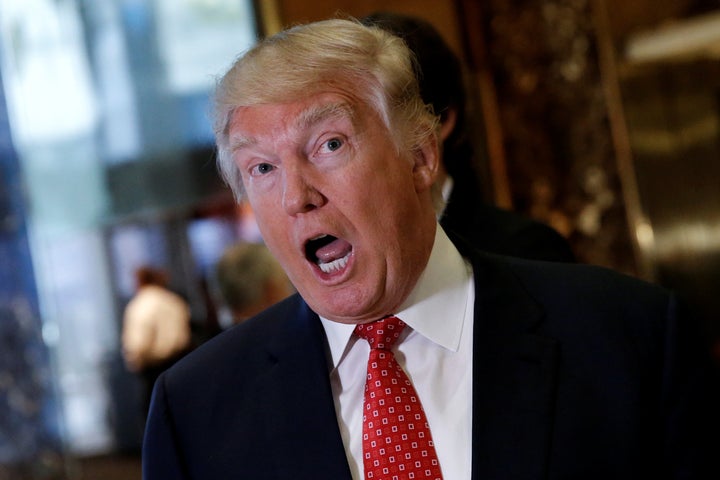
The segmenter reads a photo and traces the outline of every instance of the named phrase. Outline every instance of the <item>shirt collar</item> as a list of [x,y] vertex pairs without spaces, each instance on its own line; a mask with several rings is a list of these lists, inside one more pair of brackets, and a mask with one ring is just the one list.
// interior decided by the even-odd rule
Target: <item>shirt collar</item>
[[[395,315],[405,322],[415,331],[443,347],[453,351],[458,350],[468,299],[468,282],[471,276],[470,268],[440,226],[438,224],[432,251],[426,269],[421,275],[416,286]],[[343,324],[321,317],[322,323],[326,331],[334,366],[338,365],[352,336],[355,326],[351,324]]]
[[442,208],[437,212],[436,217],[439,221],[443,215],[445,211],[451,195],[454,185],[454,181],[450,175],[446,175],[446,177],[443,183],[441,193],[442,191],[442,196],[443,204]]

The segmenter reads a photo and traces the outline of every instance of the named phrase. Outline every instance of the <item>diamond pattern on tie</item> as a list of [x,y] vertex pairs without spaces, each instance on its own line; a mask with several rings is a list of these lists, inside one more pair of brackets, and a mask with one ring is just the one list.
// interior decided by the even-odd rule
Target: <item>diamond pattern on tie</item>
[[356,326],[355,334],[368,341],[371,349],[368,361],[363,410],[363,461],[366,480],[442,479],[441,472],[426,417],[414,387],[403,370],[396,361],[392,349],[406,324],[396,317],[388,317],[375,322]]

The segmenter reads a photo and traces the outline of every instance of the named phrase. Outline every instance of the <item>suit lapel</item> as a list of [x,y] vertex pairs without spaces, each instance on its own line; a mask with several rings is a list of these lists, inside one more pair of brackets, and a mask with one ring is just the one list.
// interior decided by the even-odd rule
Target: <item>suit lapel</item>
[[293,321],[287,330],[278,333],[268,349],[269,361],[266,386],[268,390],[259,398],[267,398],[269,410],[274,416],[266,433],[277,445],[275,467],[278,478],[327,480],[350,479],[350,473],[336,417],[329,377],[324,331],[318,317],[303,302],[299,301],[299,313],[295,312]]
[[474,263],[476,291],[474,340],[473,431],[473,479],[484,480],[513,478],[515,480],[544,478],[551,432],[558,351],[557,343],[552,339],[534,334],[533,330],[543,319],[543,310],[525,292],[508,269],[490,258],[478,257]]
[[[481,255],[473,259],[476,289],[473,367],[473,480],[512,479],[516,480],[544,478],[550,441],[558,354],[558,344],[552,339],[535,334],[534,330],[543,320],[543,310],[524,291],[510,271],[500,263]],[[297,306],[290,316],[295,318],[278,331],[268,348],[268,362],[259,397],[267,400],[267,410],[272,417],[264,434],[277,448],[273,468],[278,478],[334,480],[351,478],[337,421],[330,384],[324,332],[317,316],[298,298]]]

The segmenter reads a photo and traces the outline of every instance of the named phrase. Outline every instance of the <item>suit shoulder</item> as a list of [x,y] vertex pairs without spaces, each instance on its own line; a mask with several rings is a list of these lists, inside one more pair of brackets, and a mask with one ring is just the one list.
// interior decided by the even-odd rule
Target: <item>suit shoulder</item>
[[501,209],[495,206],[484,204],[475,206],[472,216],[462,217],[449,208],[445,215],[441,219],[441,223],[450,236],[466,250],[473,248],[494,253],[522,258],[566,262],[575,262],[576,258],[568,241],[557,231],[550,226],[512,211]]
[[266,359],[268,346],[291,330],[293,324],[299,321],[299,317],[306,315],[304,304],[297,293],[256,316],[213,337],[192,351],[166,372],[167,382],[172,385],[176,383],[191,383],[199,381],[204,383],[214,377],[216,379],[237,371],[236,365],[244,365],[243,372],[250,372],[255,364]]
[[590,265],[526,260],[517,258],[488,255],[492,267],[485,266],[482,260],[477,268],[481,269],[492,268],[514,283],[547,309],[558,311],[586,313],[600,312],[604,313],[613,312],[620,316],[640,316],[664,314],[675,300],[673,293],[663,287],[626,274],[603,267]]

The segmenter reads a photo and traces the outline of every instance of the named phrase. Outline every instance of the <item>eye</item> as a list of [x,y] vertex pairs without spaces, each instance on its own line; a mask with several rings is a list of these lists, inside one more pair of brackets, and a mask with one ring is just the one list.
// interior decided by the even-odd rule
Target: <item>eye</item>
[[251,174],[256,175],[264,175],[271,172],[273,169],[274,171],[274,166],[268,163],[262,163],[255,165],[251,170]]
[[328,151],[332,152],[336,151],[342,147],[344,143],[340,138],[331,138],[324,143],[324,148]]
[[327,146],[330,151],[334,151],[338,149],[342,146],[343,142],[339,139],[335,138],[336,139],[332,139],[327,142]]

